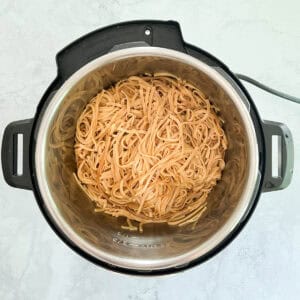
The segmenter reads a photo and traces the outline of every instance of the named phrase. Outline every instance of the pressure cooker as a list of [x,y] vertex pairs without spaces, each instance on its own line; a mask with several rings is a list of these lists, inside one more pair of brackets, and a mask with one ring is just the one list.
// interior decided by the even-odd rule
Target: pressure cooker
[[[205,261],[224,249],[239,233],[252,215],[261,194],[286,188],[291,181],[293,169],[293,146],[292,135],[286,125],[273,121],[262,120],[251,97],[239,79],[226,65],[209,53],[183,40],[179,24],[173,21],[159,21],[143,20],[116,24],[92,32],[75,41],[59,52],[56,57],[57,67],[57,75],[45,92],[37,108],[34,118],[9,123],[5,130],[2,143],[2,166],[5,179],[8,184],[18,188],[32,190],[43,215],[56,234],[71,248],[76,252],[97,265],[116,271],[133,274],[161,274],[172,273],[192,267]],[[177,227],[164,224],[146,224],[142,233],[128,231],[121,228],[120,218],[94,212],[92,204],[81,189],[73,175],[76,171],[76,165],[73,145],[77,119],[90,99],[102,89],[132,75],[155,73],[166,72],[171,73],[195,85],[219,108],[228,140],[228,148],[225,158],[226,165],[221,178],[208,197],[209,213],[199,220],[196,226]],[[274,135],[278,140],[278,163],[275,171],[272,162],[272,154],[275,150],[272,142]],[[23,153],[18,153],[20,139],[21,135],[23,139]],[[21,166],[17,158],[22,155]]]

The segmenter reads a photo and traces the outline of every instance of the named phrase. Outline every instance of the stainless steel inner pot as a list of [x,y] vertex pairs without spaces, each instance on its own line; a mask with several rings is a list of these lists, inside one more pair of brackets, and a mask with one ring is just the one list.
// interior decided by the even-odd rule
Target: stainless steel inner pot
[[[135,47],[111,52],[92,61],[73,74],[54,95],[43,116],[36,139],[36,151],[34,156],[36,169],[36,179],[45,205],[53,221],[76,246],[96,259],[122,268],[147,271],[167,269],[173,267],[182,267],[194,260],[205,255],[220,244],[239,224],[249,208],[260,178],[258,166],[259,155],[255,130],[250,115],[250,106],[237,87],[220,69],[211,67],[187,54],[165,48],[147,47]],[[220,109],[222,117],[225,121],[224,127],[229,143],[229,148],[226,154],[226,165],[221,179],[210,194],[208,200],[209,206],[208,213],[200,219],[196,227],[171,227],[164,224],[158,225],[145,225],[143,233],[122,230],[123,219],[93,212],[93,205],[79,187],[73,175],[76,170],[73,146],[77,118],[91,98],[103,88],[131,75],[154,72],[169,72],[189,81],[201,89]]]

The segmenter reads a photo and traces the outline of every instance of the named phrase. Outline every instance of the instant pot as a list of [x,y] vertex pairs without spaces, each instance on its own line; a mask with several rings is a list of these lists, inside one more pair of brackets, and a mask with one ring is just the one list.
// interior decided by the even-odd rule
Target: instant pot
[[[184,41],[178,23],[173,21],[134,21],[110,26],[93,32],[75,41],[57,54],[57,76],[46,91],[37,108],[34,118],[10,123],[5,129],[2,145],[2,165],[4,177],[9,185],[33,191],[42,213],[57,235],[72,249],[92,262],[109,269],[132,274],[164,274],[186,269],[205,261],[220,251],[234,239],[249,219],[262,193],[282,189],[288,186],[291,180],[293,168],[293,147],[292,136],[286,125],[277,122],[262,120],[259,115],[252,99],[243,85],[227,66],[210,54]],[[121,228],[124,220],[103,214],[95,213],[91,202],[79,186],[74,176],[76,166],[73,146],[77,119],[90,99],[101,90],[124,78],[133,75],[157,72],[168,72],[189,81],[203,91],[220,110],[229,145],[225,158],[226,165],[221,178],[208,197],[208,213],[198,221],[197,226],[176,227],[163,224],[145,224],[143,233],[127,231]],[[277,170],[272,169],[272,154],[277,148],[272,147],[272,138],[277,135],[279,146],[278,153],[279,161]],[[22,166],[18,166],[18,152],[21,134],[23,138]]]

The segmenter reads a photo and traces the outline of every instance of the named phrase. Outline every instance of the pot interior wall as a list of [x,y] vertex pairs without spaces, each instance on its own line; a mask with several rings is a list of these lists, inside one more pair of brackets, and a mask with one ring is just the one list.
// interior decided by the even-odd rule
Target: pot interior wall
[[[168,258],[181,255],[197,247],[216,233],[223,226],[235,209],[243,191],[248,173],[248,141],[241,116],[232,101],[224,90],[213,80],[201,71],[187,64],[167,58],[140,56],[122,58],[92,71],[75,84],[71,90],[64,96],[47,132],[47,146],[45,154],[46,172],[48,186],[55,205],[64,219],[78,235],[101,251],[117,257],[127,258],[133,260],[143,260],[148,261]],[[223,172],[222,178],[210,194],[208,199],[209,207],[205,216],[201,218],[195,228],[191,226],[185,227],[171,227],[165,224],[157,225],[145,225],[143,233],[129,231],[121,229],[121,225],[125,224],[125,220],[121,218],[116,218],[100,213],[94,213],[92,203],[78,185],[73,175],[76,171],[76,167],[73,147],[76,122],[78,117],[89,100],[102,89],[107,87],[121,79],[134,75],[155,72],[168,72],[187,80],[197,86],[209,97],[210,101],[219,107],[221,117],[225,120],[224,129],[228,137],[229,147],[226,153],[226,166]]]

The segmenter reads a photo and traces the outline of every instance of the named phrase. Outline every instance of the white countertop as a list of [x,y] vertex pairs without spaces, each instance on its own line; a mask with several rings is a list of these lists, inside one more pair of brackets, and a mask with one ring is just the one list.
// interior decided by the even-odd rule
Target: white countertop
[[[204,264],[182,273],[162,277],[142,278],[117,274],[93,265],[69,249],[53,232],[42,216],[31,192],[9,187],[0,174],[0,299],[133,299],[299,299],[300,291],[300,136],[300,106],[277,98],[251,86],[246,85],[257,106],[262,118],[282,122],[288,125],[293,134],[295,146],[295,164],[293,181],[286,190],[263,194],[252,218],[240,235],[222,252]],[[132,0],[122,1],[80,0],[70,1],[40,0],[24,1],[0,0],[0,123],[1,137],[4,128],[9,122],[32,117],[43,93],[56,75],[55,55],[60,49],[78,37],[95,29],[113,23],[134,19],[172,19],[180,22],[185,40],[215,55],[234,71],[247,74],[269,85],[300,97],[300,1],[246,1],[242,0],[222,1],[201,0],[181,1],[174,0],[160,1]]]

